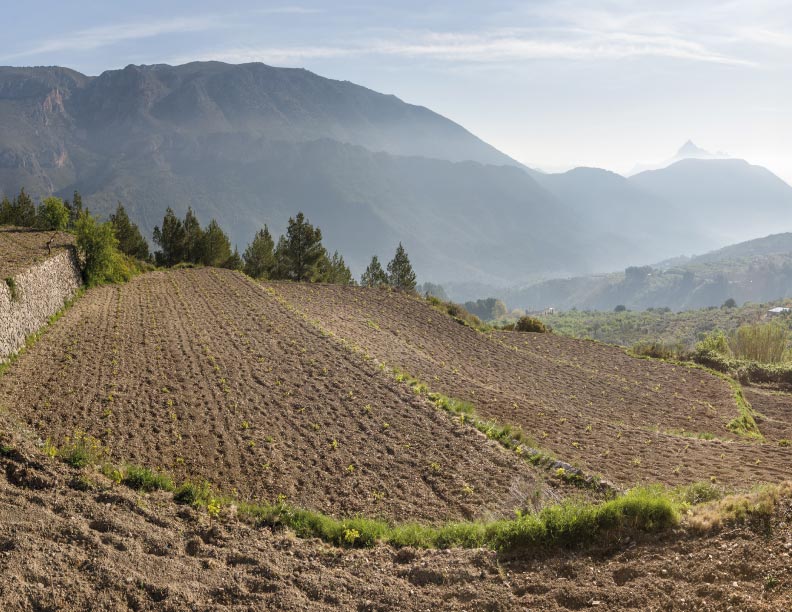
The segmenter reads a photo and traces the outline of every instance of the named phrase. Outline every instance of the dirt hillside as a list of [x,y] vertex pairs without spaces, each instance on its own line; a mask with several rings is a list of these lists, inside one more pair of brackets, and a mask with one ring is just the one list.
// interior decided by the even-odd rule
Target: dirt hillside
[[[639,482],[686,483],[712,479],[734,485],[760,481],[777,482],[787,477],[792,467],[792,447],[758,443],[732,433],[726,425],[741,413],[728,383],[702,370],[630,357],[622,349],[548,334],[495,333],[486,335],[464,326],[418,299],[375,289],[281,283],[271,286],[321,329],[326,329],[376,358],[425,382],[430,389],[475,403],[479,414],[521,427],[533,437],[537,445],[625,486]],[[792,405],[790,398],[778,400]]]

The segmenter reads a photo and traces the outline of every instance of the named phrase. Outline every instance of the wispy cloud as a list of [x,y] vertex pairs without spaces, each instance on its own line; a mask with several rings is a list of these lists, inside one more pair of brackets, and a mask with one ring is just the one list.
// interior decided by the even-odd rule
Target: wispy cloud
[[[624,59],[634,57],[660,57],[743,66],[754,64],[748,59],[722,53],[696,42],[664,34],[649,34],[618,32],[598,32],[574,29],[520,29],[508,28],[473,34],[441,32],[396,32],[389,38],[364,38],[341,45],[281,46],[240,46],[207,51],[202,54],[204,58],[235,63],[255,61],[284,65],[294,65],[313,60],[343,57],[376,55],[447,62],[458,62],[482,64],[539,60],[566,60],[579,61]],[[186,56],[172,59],[178,61],[190,59]]]
[[[223,15],[215,14],[123,23],[94,27],[55,37],[17,52],[3,56],[3,59],[13,59],[34,56],[56,52],[94,50],[124,41],[147,39],[170,34],[195,33],[232,27],[242,21],[236,12]],[[299,6],[282,6],[256,9],[252,13],[258,15],[307,15],[323,12],[319,9],[307,8]]]
[[39,55],[54,52],[82,50],[93,50],[123,41],[149,38],[167,34],[204,31],[219,27],[219,19],[215,16],[180,18],[147,22],[128,23],[89,28],[50,40],[14,54],[5,56],[8,59]]

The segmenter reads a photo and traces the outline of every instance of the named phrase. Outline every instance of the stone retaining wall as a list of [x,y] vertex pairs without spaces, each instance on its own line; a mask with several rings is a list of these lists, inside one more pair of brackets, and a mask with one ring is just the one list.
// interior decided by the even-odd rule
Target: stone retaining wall
[[72,298],[81,285],[82,280],[75,251],[69,248],[13,277],[13,290],[7,281],[0,279],[0,363],[23,347],[26,337],[43,326],[51,316],[63,307],[65,301]]

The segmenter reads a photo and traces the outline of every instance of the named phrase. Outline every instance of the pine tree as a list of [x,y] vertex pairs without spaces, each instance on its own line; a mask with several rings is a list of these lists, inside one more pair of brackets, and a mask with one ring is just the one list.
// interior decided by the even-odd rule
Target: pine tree
[[370,287],[378,287],[388,285],[388,277],[381,265],[376,255],[375,255],[366,269],[361,278],[361,286]]
[[35,205],[29,195],[22,188],[13,205],[15,209],[15,215],[14,224],[23,227],[32,227],[35,225],[36,217],[36,210]]
[[242,258],[239,254],[238,249],[235,247],[233,254],[223,263],[221,267],[232,270],[240,271],[243,270],[244,264]]
[[345,263],[342,256],[336,250],[332,257],[327,257],[326,253],[317,266],[317,269],[313,281],[318,282],[324,282],[334,284],[350,285],[354,283],[351,272]]
[[416,277],[409,260],[408,255],[400,242],[394,257],[389,263],[387,267],[388,273],[388,281],[391,286],[398,290],[410,292],[415,291],[416,281]]
[[281,235],[274,251],[274,264],[271,273],[271,279],[276,280],[286,280],[290,278],[290,273],[288,255],[287,251],[288,249],[287,241],[285,236]]
[[119,244],[118,247],[121,252],[132,257],[142,260],[149,260],[151,256],[148,243],[142,235],[137,225],[131,221],[123,205],[119,202],[115,213],[111,215],[110,220],[114,228],[115,234]]
[[204,244],[204,233],[196,216],[189,206],[183,223],[185,236],[184,240],[185,260],[192,263],[199,263],[205,259],[205,255],[202,251]]
[[300,282],[310,281],[315,275],[317,266],[326,255],[325,250],[321,243],[322,237],[321,230],[312,226],[301,211],[296,217],[289,220],[285,242],[285,249],[281,254],[288,279]]
[[253,241],[249,244],[245,251],[243,256],[244,262],[244,272],[253,278],[258,279],[266,279],[271,278],[275,267],[274,242],[266,224],[263,229],[259,230],[254,237]]
[[2,202],[0,204],[0,225],[13,225],[15,218],[15,211],[11,201],[10,201],[8,197],[4,195]]
[[71,228],[75,227],[77,221],[83,208],[81,195],[76,189],[73,193],[73,199],[71,203],[67,200],[64,203],[69,211],[69,221],[68,226]]
[[185,261],[185,231],[182,221],[177,218],[172,209],[168,206],[163,220],[162,229],[155,227],[153,233],[154,242],[162,249],[154,254],[158,265],[171,266],[181,262]]
[[351,285],[355,284],[352,274],[341,255],[336,250],[330,260],[330,278],[329,282],[336,284]]
[[221,266],[232,257],[230,242],[228,237],[219,225],[216,220],[212,219],[203,234],[201,245],[201,260],[198,262],[208,266]]

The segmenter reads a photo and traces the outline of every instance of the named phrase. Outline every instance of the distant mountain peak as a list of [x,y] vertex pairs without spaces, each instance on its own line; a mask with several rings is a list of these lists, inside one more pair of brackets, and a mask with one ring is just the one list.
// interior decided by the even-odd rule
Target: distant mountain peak
[[692,140],[688,140],[678,151],[672,161],[672,162],[684,159],[721,159],[730,157],[727,153],[721,152],[710,152],[696,145]]
[[688,140],[678,151],[676,155],[677,158],[699,157],[708,158],[714,157],[714,154],[699,147],[691,140]]
[[656,163],[639,163],[635,165],[631,171],[627,173],[627,176],[632,176],[648,170],[656,170],[668,167],[682,160],[695,159],[703,159],[707,160],[722,159],[730,159],[731,156],[723,152],[711,152],[704,149],[695,144],[691,139],[688,139],[678,150],[674,156],[662,162]]

